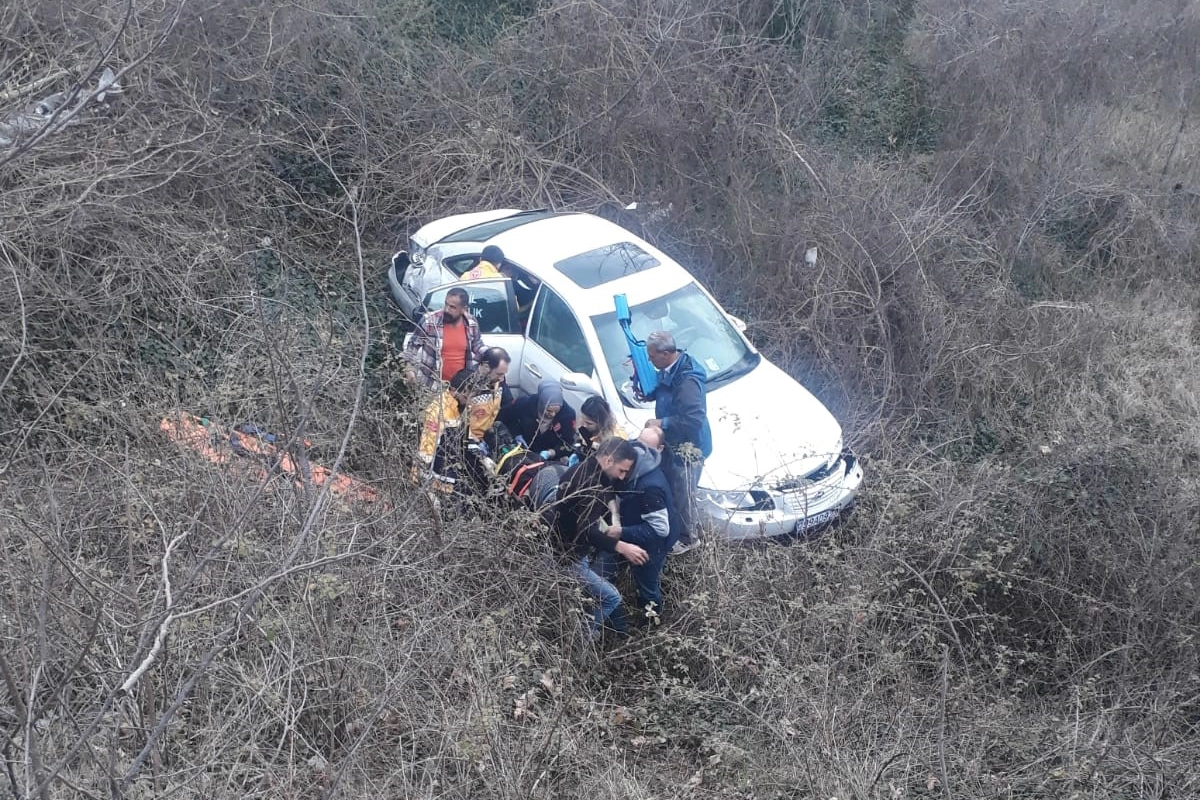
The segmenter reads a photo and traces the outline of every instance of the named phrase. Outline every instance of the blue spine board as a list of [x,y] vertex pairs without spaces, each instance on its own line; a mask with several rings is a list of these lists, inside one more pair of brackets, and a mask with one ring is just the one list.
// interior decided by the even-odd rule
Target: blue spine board
[[650,396],[657,389],[657,371],[649,359],[646,343],[635,336],[632,330],[631,314],[626,296],[622,293],[614,296],[617,319],[628,343],[630,356],[634,369],[633,381],[637,390],[644,396]]

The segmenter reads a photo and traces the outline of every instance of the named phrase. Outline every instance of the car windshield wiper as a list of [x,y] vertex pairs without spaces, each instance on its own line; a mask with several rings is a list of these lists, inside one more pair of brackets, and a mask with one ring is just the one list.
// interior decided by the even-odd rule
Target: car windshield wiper
[[707,382],[710,384],[727,382],[746,374],[754,369],[758,364],[761,358],[759,353],[753,352],[729,367],[714,374],[709,376]]

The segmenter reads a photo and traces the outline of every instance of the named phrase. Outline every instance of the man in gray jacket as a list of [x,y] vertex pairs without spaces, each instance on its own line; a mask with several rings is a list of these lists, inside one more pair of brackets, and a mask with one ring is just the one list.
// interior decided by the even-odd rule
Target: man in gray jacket
[[609,528],[608,535],[642,548],[648,556],[643,564],[632,563],[614,553],[600,553],[596,571],[610,581],[621,566],[629,564],[634,580],[640,614],[633,619],[657,622],[662,609],[661,573],[668,554],[680,535],[681,519],[674,505],[671,486],[661,467],[664,445],[662,429],[646,427],[632,444],[638,454],[628,477],[617,486],[619,522]]

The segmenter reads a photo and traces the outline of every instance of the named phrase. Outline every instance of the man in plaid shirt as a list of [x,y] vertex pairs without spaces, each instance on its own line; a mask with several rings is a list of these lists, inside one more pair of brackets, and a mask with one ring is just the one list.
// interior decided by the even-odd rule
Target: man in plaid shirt
[[403,357],[410,362],[408,373],[410,379],[431,390],[439,390],[441,384],[463,369],[474,370],[487,347],[482,341],[477,321],[467,312],[469,296],[466,290],[456,286],[447,293],[443,310],[427,312],[412,335]]

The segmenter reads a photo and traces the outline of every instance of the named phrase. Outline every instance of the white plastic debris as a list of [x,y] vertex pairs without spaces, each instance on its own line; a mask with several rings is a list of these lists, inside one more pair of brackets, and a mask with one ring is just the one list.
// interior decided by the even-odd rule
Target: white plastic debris
[[122,86],[117,82],[115,73],[111,68],[106,66],[103,70],[98,81],[98,93],[95,98],[97,102],[103,103],[109,94],[121,94],[124,90]]

